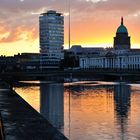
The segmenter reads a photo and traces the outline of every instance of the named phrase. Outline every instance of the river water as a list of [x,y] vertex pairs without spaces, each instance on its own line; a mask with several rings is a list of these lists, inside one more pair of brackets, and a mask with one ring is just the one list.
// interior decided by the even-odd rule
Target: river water
[[35,86],[30,83],[25,86],[17,87],[16,90],[19,94],[22,97],[34,108],[39,112],[52,124],[56,127],[67,137],[71,140],[140,140],[140,84],[115,83],[111,82],[92,81],[88,82],[66,83],[48,83],[44,81],[38,82],[38,86]]

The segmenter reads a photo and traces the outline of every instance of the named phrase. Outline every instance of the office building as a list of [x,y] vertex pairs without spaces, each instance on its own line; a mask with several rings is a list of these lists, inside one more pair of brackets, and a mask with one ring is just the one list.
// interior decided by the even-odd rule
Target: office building
[[63,45],[64,43],[64,17],[61,13],[57,13],[56,11],[51,10],[45,13],[42,13],[39,18],[39,22],[40,38],[40,51],[41,55],[40,62],[40,67],[41,69],[58,68],[60,67],[60,63],[62,59],[64,59]]

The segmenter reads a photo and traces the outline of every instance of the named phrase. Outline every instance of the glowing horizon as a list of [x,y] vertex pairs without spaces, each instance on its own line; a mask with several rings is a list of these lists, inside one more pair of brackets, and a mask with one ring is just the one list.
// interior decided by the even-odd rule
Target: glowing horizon
[[[131,48],[140,48],[140,29],[139,31],[140,15],[140,1],[136,0],[133,1],[129,0],[124,0],[123,2],[120,0],[105,0],[107,1],[99,0],[73,0],[71,3],[71,45],[80,45],[84,47],[108,47],[113,46],[113,38],[116,34],[116,30],[120,24],[120,19],[122,15],[124,18],[124,23],[128,30],[129,36],[131,36]],[[65,39],[64,48],[67,49],[68,47],[68,1],[60,0],[59,2],[53,1],[42,1],[44,0],[39,1],[27,0],[29,1],[12,0],[8,2],[4,0],[0,0],[1,3],[0,8],[1,15],[0,16],[0,49],[1,55],[8,55],[6,56],[13,55],[18,53],[31,52],[39,52],[39,21],[39,14],[49,9],[53,9],[64,14],[65,18],[65,32],[64,41]],[[43,5],[47,5],[46,7]]]

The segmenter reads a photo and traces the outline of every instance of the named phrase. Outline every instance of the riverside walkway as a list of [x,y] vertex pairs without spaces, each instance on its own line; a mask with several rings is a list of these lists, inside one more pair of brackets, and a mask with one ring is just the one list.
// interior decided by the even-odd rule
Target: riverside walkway
[[0,82],[0,115],[1,119],[0,126],[1,134],[0,138],[6,140],[66,140],[68,139],[55,128],[45,119],[35,110],[25,101],[14,91],[10,89],[9,88],[8,86],[1,81]]

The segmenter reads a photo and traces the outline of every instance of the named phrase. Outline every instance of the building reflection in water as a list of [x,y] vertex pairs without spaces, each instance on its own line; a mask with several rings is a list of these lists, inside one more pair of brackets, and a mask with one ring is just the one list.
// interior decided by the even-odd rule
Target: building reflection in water
[[130,105],[131,105],[130,101],[131,97],[131,87],[129,85],[119,84],[120,85],[115,85],[114,90],[115,111],[116,113],[117,123],[119,127],[119,129],[121,136],[120,136],[122,140],[126,138],[125,137],[127,134],[127,126],[130,109]]
[[40,113],[54,126],[60,129],[64,126],[64,85],[61,83],[54,84],[56,83],[50,84],[42,82],[40,82]]
[[[65,91],[63,84],[54,84],[40,83],[40,94],[38,92],[38,87],[20,87],[17,91],[18,93],[22,93],[21,96],[32,105],[36,108],[39,103],[35,103],[39,101],[39,95],[40,95],[40,108],[41,114],[43,114],[53,125],[58,127],[60,131],[64,133],[69,139],[76,140],[96,140],[100,139],[109,140],[127,140],[140,139],[140,133],[139,135],[140,125],[140,101],[139,103],[140,97],[140,84],[136,85],[132,85],[118,84],[119,85],[114,84],[102,83],[98,84],[94,83],[96,82],[88,83],[82,82],[84,83],[75,83],[65,84]],[[65,104],[65,110],[63,109]]]

